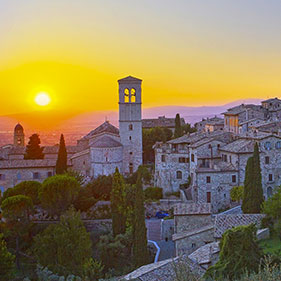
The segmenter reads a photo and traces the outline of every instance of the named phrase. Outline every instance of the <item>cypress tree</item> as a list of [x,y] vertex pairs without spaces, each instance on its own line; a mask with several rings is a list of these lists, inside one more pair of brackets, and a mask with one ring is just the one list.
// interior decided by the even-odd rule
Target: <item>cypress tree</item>
[[115,237],[119,234],[124,234],[126,231],[126,212],[127,210],[125,184],[124,180],[122,176],[119,172],[118,168],[116,168],[113,178],[111,196],[111,201],[112,223],[112,228],[114,237]]
[[264,200],[263,196],[262,181],[260,163],[259,150],[257,142],[254,148],[254,152],[253,156],[249,158],[247,162],[245,175],[244,186],[244,192],[243,196],[242,209],[244,213],[260,213],[262,204]]
[[175,123],[175,128],[174,137],[177,138],[182,136],[183,135],[181,123],[180,116],[179,114],[176,114]]
[[56,174],[62,174],[66,172],[67,170],[67,154],[64,137],[61,133],[60,142],[58,154],[58,156],[56,164]]
[[28,145],[26,147],[26,152],[24,156],[24,159],[43,159],[44,157],[43,150],[44,149],[40,147],[40,144],[41,142],[38,134],[33,134],[29,139]]
[[140,169],[139,169],[137,182],[136,185],[135,197],[134,210],[133,235],[134,242],[133,243],[133,254],[135,266],[138,267],[148,263],[148,259],[147,238],[147,232],[145,222],[144,196],[143,192],[142,183],[142,174]]

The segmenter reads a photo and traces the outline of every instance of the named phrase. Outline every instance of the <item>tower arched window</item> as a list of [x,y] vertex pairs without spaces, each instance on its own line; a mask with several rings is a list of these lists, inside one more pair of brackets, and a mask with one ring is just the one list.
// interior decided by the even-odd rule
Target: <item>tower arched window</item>
[[131,90],[131,94],[130,99],[131,97],[131,103],[135,103],[136,101],[136,91],[133,87]]
[[124,91],[124,101],[125,103],[129,103],[130,99],[129,95],[130,97],[129,89],[126,88]]
[[177,171],[176,173],[177,179],[182,179],[182,172],[181,171]]
[[132,174],[133,174],[133,163],[129,163],[129,173]]

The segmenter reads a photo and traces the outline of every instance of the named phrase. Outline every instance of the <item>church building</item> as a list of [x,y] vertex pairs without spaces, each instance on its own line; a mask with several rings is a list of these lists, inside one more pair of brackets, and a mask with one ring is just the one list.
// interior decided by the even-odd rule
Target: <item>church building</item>
[[114,173],[116,168],[125,175],[133,174],[142,163],[142,96],[141,98],[142,91],[141,86],[142,80],[131,76],[118,80],[119,86],[119,129],[114,126],[107,121],[105,122],[78,141],[77,146],[78,152],[72,156],[71,160],[72,168],[86,176],[94,179],[100,175],[108,175]]

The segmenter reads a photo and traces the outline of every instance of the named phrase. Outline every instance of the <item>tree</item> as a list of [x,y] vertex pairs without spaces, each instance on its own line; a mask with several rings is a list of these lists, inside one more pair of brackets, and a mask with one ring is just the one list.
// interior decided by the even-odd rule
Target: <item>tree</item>
[[8,188],[4,193],[3,196],[3,200],[11,196],[20,195],[25,195],[31,198],[33,203],[33,205],[37,205],[40,203],[39,196],[39,192],[42,186],[40,182],[34,181],[23,181],[12,188]]
[[67,170],[67,152],[65,144],[65,142],[63,134],[61,134],[60,141],[59,149],[58,154],[58,156],[56,164],[56,174],[64,174]]
[[47,178],[43,183],[39,196],[41,203],[42,207],[47,210],[50,215],[60,215],[68,209],[74,203],[77,198],[81,188],[80,184],[77,181],[74,177],[70,177],[66,175],[57,175]]
[[249,272],[258,270],[262,254],[257,243],[256,238],[256,228],[254,224],[247,226],[239,226],[228,230],[223,234],[222,239],[220,243],[220,248],[219,261],[215,265],[210,267],[207,271],[204,277],[208,280],[225,280],[224,277],[228,280],[233,280],[240,277],[245,271]]
[[14,268],[14,264],[15,256],[10,253],[7,248],[6,243],[3,237],[3,234],[0,233],[0,280],[2,281],[11,280],[12,276],[12,273]]
[[136,184],[135,195],[135,201],[133,213],[133,250],[134,262],[136,267],[139,267],[143,265],[148,263],[148,259],[147,238],[147,233],[145,223],[144,197],[142,185],[142,180],[141,169],[139,169],[139,174],[138,179]]
[[181,124],[181,119],[179,114],[180,113],[176,114],[175,123],[175,128],[174,137],[177,138],[182,136],[183,134],[183,132]]
[[243,198],[244,187],[242,186],[234,186],[230,191],[230,196],[232,201],[240,202]]
[[115,237],[119,234],[124,234],[126,230],[126,219],[127,209],[126,198],[125,185],[124,180],[122,176],[119,172],[118,168],[116,168],[113,178],[111,196],[111,200],[112,222],[112,228],[114,237]]
[[1,207],[3,211],[3,216],[6,220],[7,227],[15,237],[16,241],[16,260],[17,268],[20,269],[19,253],[20,245],[20,237],[29,230],[30,225],[30,215],[33,210],[33,205],[32,200],[30,197],[23,195],[16,195],[7,198],[1,202]]
[[91,242],[90,235],[87,231],[80,217],[80,213],[72,208],[65,213],[66,214],[61,216],[59,223],[48,226],[43,232],[35,236],[34,241],[33,249],[32,251],[39,264],[49,269],[53,272],[58,274],[65,275],[72,274],[82,276],[84,265],[89,262],[91,255]]
[[254,152],[253,156],[249,158],[247,162],[245,175],[244,186],[243,200],[242,205],[242,209],[244,213],[260,213],[262,204],[264,200],[263,194],[260,163],[259,154],[259,150],[257,142],[254,148]]
[[28,145],[26,147],[26,151],[24,157],[24,159],[43,159],[44,157],[43,150],[44,149],[40,147],[40,144],[41,142],[38,134],[33,134],[29,139]]

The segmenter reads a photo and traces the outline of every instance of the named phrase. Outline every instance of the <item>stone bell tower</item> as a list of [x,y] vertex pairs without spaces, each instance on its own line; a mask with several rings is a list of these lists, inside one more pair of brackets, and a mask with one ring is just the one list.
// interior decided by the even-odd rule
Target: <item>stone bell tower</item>
[[14,146],[23,146],[21,147],[25,146],[25,138],[23,126],[18,123],[15,127],[14,130]]
[[138,169],[139,165],[142,165],[142,111],[141,90],[141,86],[142,80],[131,76],[118,80],[119,86],[119,130],[121,142],[123,146],[123,174],[130,174],[134,172]]

